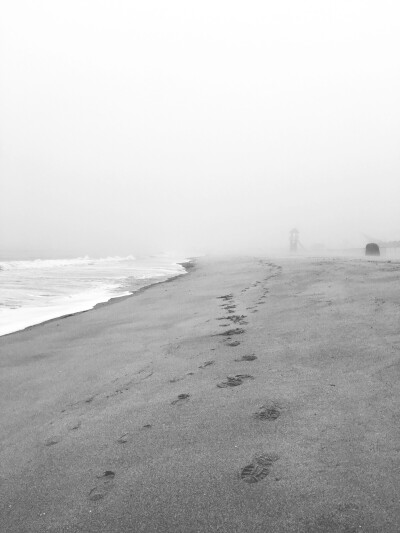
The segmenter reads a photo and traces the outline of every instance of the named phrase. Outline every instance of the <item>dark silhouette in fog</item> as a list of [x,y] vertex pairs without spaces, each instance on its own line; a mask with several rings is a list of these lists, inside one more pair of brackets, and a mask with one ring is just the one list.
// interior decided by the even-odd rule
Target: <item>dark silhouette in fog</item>
[[380,251],[379,246],[375,243],[370,243],[366,245],[365,254],[365,255],[370,256],[380,256]]

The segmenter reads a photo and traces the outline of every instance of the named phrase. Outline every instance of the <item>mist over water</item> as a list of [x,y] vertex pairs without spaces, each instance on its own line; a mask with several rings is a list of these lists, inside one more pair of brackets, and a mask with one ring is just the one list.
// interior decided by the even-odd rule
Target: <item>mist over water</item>
[[165,251],[241,253],[287,249],[289,229],[298,227],[303,244],[310,248],[316,244],[335,248],[364,245],[362,233],[381,239],[400,239],[400,226],[398,221],[400,121],[400,5],[395,1],[341,0],[334,2],[306,1],[204,1],[200,3],[155,0],[150,2],[75,0],[67,2],[17,0],[1,4],[0,98],[0,252],[8,257],[27,254],[27,258],[123,255]]

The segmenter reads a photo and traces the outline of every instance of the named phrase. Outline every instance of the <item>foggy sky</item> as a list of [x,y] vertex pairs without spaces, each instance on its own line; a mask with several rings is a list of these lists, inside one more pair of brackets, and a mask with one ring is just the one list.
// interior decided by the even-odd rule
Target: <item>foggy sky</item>
[[304,246],[320,242],[329,246],[360,245],[362,232],[384,239],[400,239],[399,203],[400,195],[400,6],[397,0],[285,0],[281,1],[99,0],[9,0],[1,5],[0,168],[0,248],[43,250],[60,253],[103,255],[177,250],[184,251],[261,251],[272,246],[287,246],[289,229],[297,226]]

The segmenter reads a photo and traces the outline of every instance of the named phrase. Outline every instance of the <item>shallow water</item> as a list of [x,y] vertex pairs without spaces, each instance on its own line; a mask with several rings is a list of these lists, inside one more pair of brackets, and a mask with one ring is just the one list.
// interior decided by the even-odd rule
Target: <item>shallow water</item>
[[126,296],[144,286],[165,280],[171,277],[187,272],[178,262],[184,262],[185,258],[162,255],[137,259],[133,256],[123,257],[112,257],[96,259],[85,257],[70,259],[60,259],[24,261],[0,261],[0,278],[1,282],[0,301],[0,335],[11,333],[53,318],[90,309],[99,303],[107,301],[112,298]]

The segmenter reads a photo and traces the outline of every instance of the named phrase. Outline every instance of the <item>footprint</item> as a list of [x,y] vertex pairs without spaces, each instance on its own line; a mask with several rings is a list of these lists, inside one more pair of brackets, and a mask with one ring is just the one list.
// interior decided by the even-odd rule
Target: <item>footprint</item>
[[280,458],[275,454],[262,454],[254,457],[251,463],[243,468],[240,474],[242,480],[247,483],[255,483],[260,481],[269,475],[271,465]]
[[218,335],[228,336],[242,334],[246,331],[242,328],[235,328],[223,332]]
[[229,294],[228,294],[217,297],[219,299],[227,300],[231,300],[233,298],[233,294],[231,293]]
[[97,501],[103,499],[113,487],[113,481],[115,477],[115,472],[108,470],[102,474],[96,477],[102,481],[89,492],[89,499],[92,501]]
[[228,376],[226,381],[218,383],[217,386],[217,387],[221,388],[232,387],[240,385],[243,383],[243,380],[239,378],[235,377],[230,377]]
[[251,375],[247,374],[241,374],[234,376],[237,378],[243,379],[241,380],[248,379],[252,380],[255,378]]
[[129,436],[128,434],[124,434],[116,441],[120,444],[124,444],[128,442]]
[[247,324],[248,322],[244,320],[246,317],[246,315],[234,315],[227,317],[226,316],[227,320],[230,320],[235,323],[243,324]]
[[108,482],[109,481],[115,478],[115,472],[108,470],[102,474],[97,476],[98,479],[103,479]]
[[234,347],[240,345],[240,342],[238,341],[234,341],[226,343],[228,347],[229,346]]
[[255,354],[250,354],[248,355],[244,355],[239,359],[235,359],[236,362],[247,361],[253,361],[257,359],[257,356],[253,355]]
[[217,384],[217,387],[222,388],[233,387],[241,385],[245,379],[254,379],[254,377],[250,375],[244,374],[245,375],[228,376],[226,380]]
[[261,406],[256,413],[254,413],[253,417],[260,420],[276,420],[280,415],[281,414],[280,409],[278,405],[274,403],[269,404]]
[[208,366],[213,365],[215,361],[213,360],[209,360],[211,361],[207,361],[203,363],[203,364],[198,367],[202,369],[203,369],[207,367]]
[[47,438],[44,444],[46,445],[44,446],[50,446],[55,445],[59,443],[61,439],[61,437],[57,436],[52,436],[48,438]]
[[169,381],[170,383],[174,383],[180,381],[184,379],[183,377],[173,377],[175,378],[171,378]]
[[78,421],[73,423],[67,428],[70,430],[76,430],[80,428],[81,426],[81,421]]
[[171,403],[171,405],[175,405],[176,404],[181,403],[189,399],[190,395],[191,394],[185,393],[183,393],[178,395],[177,399],[173,400]]

